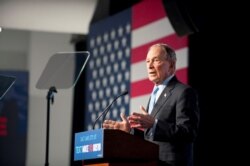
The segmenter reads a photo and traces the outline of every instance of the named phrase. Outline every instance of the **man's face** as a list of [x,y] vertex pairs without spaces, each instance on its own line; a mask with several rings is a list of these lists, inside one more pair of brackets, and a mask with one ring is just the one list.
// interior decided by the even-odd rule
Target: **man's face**
[[167,58],[165,54],[166,54],[162,48],[158,46],[153,46],[149,51],[147,55],[146,61],[147,67],[148,76],[149,80],[153,82],[158,85],[158,84],[162,83],[165,79],[174,73],[174,64],[167,61]]

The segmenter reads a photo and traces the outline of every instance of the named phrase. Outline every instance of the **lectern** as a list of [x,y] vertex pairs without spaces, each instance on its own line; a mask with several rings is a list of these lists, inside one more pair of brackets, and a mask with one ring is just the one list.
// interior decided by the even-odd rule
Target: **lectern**
[[144,139],[119,130],[105,129],[99,129],[95,130],[92,130],[84,132],[77,133],[75,134],[74,159],[75,161],[82,160],[84,166],[156,166],[158,159],[159,149],[158,145],[148,141],[144,140]]

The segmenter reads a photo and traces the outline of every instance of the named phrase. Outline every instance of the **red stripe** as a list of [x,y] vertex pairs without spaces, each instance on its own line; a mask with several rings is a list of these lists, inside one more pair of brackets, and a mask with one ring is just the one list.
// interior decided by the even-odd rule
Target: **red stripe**
[[157,40],[151,42],[141,46],[132,49],[131,60],[132,63],[135,63],[140,61],[145,60],[148,48],[152,45],[156,43],[168,43],[173,49],[177,50],[188,46],[188,39],[187,37],[183,37],[181,38],[176,35],[178,34],[174,34],[167,36]]
[[139,81],[136,82],[133,82],[131,85],[131,98],[138,96],[140,96],[146,94],[151,93],[152,90],[154,85],[152,82],[147,79]]
[[176,76],[178,79],[180,81],[186,84],[188,83],[188,76],[187,78],[188,72],[188,68],[181,68],[183,69],[178,69],[176,72]]
[[166,16],[166,13],[162,3],[162,0],[143,0],[143,1],[137,4],[132,7],[132,29],[135,29],[149,23],[157,20]]

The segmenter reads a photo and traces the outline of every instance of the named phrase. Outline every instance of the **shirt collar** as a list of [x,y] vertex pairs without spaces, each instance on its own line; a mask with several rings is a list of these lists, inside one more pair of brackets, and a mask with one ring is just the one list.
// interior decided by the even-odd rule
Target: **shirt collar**
[[163,86],[166,87],[171,79],[174,77],[174,74],[173,74],[167,78],[163,81],[164,82],[154,87],[159,87]]
[[158,89],[156,93],[156,101],[157,101],[160,95],[163,91],[169,82],[173,77],[175,75],[171,75],[171,76],[164,80],[163,83],[157,86],[154,86],[153,92],[151,93],[155,93],[154,92],[157,87]]

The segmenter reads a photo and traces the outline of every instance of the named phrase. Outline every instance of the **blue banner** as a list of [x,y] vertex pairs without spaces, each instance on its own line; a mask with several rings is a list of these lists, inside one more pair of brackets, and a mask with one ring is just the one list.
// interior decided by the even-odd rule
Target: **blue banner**
[[[0,165],[2,166],[12,165],[25,166],[26,155],[27,135],[28,108],[28,91],[29,75],[27,71],[0,71],[0,74],[8,76],[12,76],[17,79],[13,85],[2,98],[0,102],[0,155]],[[14,154],[14,160],[13,157],[13,153]]]
[[84,132],[80,132],[75,134],[75,138],[74,155],[74,161],[81,160],[93,159],[102,158],[103,156],[103,129],[98,129],[96,130],[92,130]]

